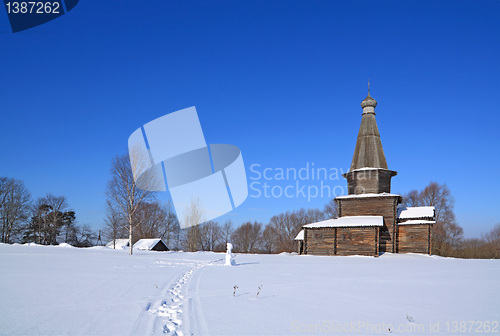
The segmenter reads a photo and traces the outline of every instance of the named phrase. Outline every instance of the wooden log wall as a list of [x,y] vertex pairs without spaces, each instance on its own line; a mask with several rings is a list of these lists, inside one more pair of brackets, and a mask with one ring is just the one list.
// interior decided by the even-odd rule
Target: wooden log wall
[[382,252],[396,252],[395,241],[395,226],[397,214],[397,206],[401,201],[401,196],[380,196],[378,197],[341,198],[337,199],[339,211],[339,217],[346,216],[383,216],[384,220],[384,226],[380,229],[379,251]]
[[348,186],[348,194],[380,193],[390,193],[391,187],[391,179],[397,172],[384,170],[375,169],[373,170],[366,170],[349,172],[343,176],[346,177]]
[[379,248],[378,243],[379,231],[379,227],[339,227],[337,228],[306,228],[304,238],[307,242],[305,248],[305,254],[320,255],[359,255],[378,256]]
[[428,224],[417,224],[413,225],[397,225],[397,253],[418,253],[431,254],[431,241],[432,225]]
[[305,254],[320,255],[336,255],[336,228],[305,228],[304,237],[305,241],[307,241],[305,248]]
[[365,171],[357,171],[351,172],[347,175],[348,185],[348,193],[351,194],[374,193],[379,193],[378,170],[367,170]]

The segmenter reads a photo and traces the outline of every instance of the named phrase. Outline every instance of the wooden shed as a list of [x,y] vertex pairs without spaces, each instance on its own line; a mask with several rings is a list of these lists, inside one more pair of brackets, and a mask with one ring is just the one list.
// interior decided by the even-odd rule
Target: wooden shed
[[297,235],[294,240],[297,241],[297,253],[299,254],[303,254],[304,248],[304,229],[302,229]]
[[129,239],[114,239],[106,244],[105,246],[111,248],[120,249],[124,249],[129,246]]
[[169,251],[169,249],[166,244],[162,239],[140,239],[140,240],[136,242],[133,246],[134,249],[144,250],[157,251]]
[[431,206],[426,207],[402,207],[398,208],[398,223],[396,227],[397,231],[396,232],[397,237],[396,242],[396,252],[403,253],[413,252],[414,253],[421,253],[432,254],[432,227],[435,223],[435,209]]

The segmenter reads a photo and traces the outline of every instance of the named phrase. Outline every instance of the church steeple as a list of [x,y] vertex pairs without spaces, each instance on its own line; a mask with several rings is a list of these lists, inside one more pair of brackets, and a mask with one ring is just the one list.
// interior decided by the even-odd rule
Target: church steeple
[[348,181],[348,194],[390,193],[390,184],[391,178],[397,174],[397,172],[389,170],[387,164],[382,145],[378,128],[375,117],[375,109],[377,102],[370,94],[370,87],[368,81],[368,96],[360,103],[363,110],[361,123],[357,138],[355,149],[349,172],[343,175]]
[[388,169],[375,117],[375,108],[377,105],[377,101],[370,96],[370,90],[368,85],[368,96],[361,102],[361,106],[363,109],[362,118],[350,170],[355,170],[361,168],[365,168],[369,167],[374,168],[381,168]]

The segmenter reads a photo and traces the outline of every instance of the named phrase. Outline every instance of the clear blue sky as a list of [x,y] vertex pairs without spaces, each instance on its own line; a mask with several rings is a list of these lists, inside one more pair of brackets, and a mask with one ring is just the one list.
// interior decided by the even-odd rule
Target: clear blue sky
[[[249,179],[257,175],[249,170],[254,163],[261,168],[300,168],[313,163],[317,167],[349,169],[361,118],[360,101],[366,97],[366,81],[370,78],[372,95],[378,102],[377,119],[389,168],[399,172],[393,180],[393,192],[400,193],[425,187],[431,180],[448,184],[455,198],[457,219],[468,237],[478,236],[500,222],[498,209],[500,182],[500,143],[498,102],[500,90],[500,1],[295,1],[116,1],[82,0],[71,12],[53,21],[20,33],[11,33],[5,10],[0,9],[0,151],[0,175],[22,179],[36,198],[48,192],[66,195],[80,222],[99,228],[104,218],[104,193],[112,157],[126,152],[128,136],[141,125],[167,113],[196,105],[207,143],[230,143],[241,148]],[[243,205],[222,219],[232,218],[238,224],[245,220],[258,220],[266,223],[273,214],[304,207],[323,207],[330,197],[257,198],[250,196]],[[297,181],[267,181],[271,185],[287,186]],[[345,187],[345,179],[323,182]],[[298,181],[307,185],[319,185],[320,181]]]

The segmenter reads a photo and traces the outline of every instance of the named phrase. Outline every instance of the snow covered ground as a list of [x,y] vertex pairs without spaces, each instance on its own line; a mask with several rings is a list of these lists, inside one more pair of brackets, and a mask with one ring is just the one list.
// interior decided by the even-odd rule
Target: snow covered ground
[[402,255],[386,254],[380,257],[323,257],[289,255],[236,255],[237,266],[224,266],[224,254],[201,252],[197,253],[137,251],[135,256],[129,256],[126,251],[100,247],[86,249],[0,244],[0,335],[149,335],[153,334],[188,335],[322,335],[326,334],[365,335],[389,334],[400,335],[471,335],[500,335],[500,260],[463,260],[412,254]]

